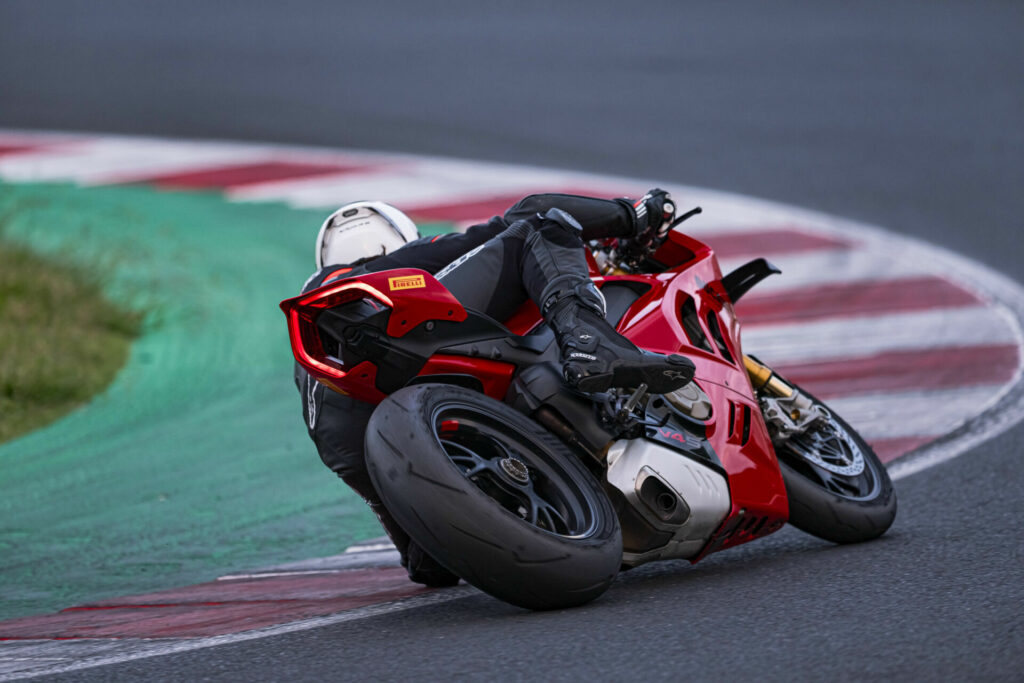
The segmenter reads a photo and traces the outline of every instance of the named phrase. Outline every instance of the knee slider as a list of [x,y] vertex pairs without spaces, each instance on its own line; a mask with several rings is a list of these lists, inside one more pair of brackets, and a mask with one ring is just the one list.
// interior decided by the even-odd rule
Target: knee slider
[[572,248],[578,248],[582,246],[582,227],[571,215],[561,209],[553,208],[542,214],[538,214],[539,221],[538,234],[544,239],[557,245]]

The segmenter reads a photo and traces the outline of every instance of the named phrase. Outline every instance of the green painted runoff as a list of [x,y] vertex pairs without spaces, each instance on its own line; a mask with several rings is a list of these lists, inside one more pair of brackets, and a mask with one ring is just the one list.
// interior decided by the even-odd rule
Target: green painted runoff
[[[64,184],[18,185],[0,183],[0,210],[6,240],[25,245],[37,253],[58,255],[99,273],[106,297],[142,315],[141,332],[115,381],[88,404],[51,425],[0,446],[0,619],[51,611],[85,601],[202,582],[233,571],[337,553],[353,542],[381,532],[364,504],[323,466],[304,431],[284,321],[277,302],[296,293],[312,269],[312,246],[316,231],[329,210],[296,210],[280,204],[234,204],[208,192],[164,192],[141,186],[82,188]],[[421,225],[425,234],[448,231],[448,224]]]

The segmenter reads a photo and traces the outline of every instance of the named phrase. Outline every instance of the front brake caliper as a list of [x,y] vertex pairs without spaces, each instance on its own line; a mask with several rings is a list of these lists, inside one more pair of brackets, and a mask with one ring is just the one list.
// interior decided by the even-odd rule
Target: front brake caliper
[[765,420],[774,444],[779,445],[784,443],[794,436],[803,433],[817,422],[830,420],[831,415],[823,406],[815,403],[800,391],[794,390],[790,396],[784,397],[760,396],[760,403]]

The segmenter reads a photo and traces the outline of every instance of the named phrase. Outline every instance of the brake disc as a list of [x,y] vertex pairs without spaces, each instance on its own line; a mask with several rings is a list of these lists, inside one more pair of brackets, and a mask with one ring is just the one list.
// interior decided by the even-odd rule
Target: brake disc
[[865,460],[861,450],[845,430],[829,415],[826,420],[820,421],[805,432],[791,436],[786,443],[787,448],[800,457],[830,472],[845,476],[857,476],[865,470]]

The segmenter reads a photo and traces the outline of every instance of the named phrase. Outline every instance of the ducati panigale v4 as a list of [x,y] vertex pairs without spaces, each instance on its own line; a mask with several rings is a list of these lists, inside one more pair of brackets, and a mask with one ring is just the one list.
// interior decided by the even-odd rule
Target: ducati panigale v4
[[563,382],[555,337],[531,302],[501,323],[462,306],[432,275],[413,269],[384,271],[336,281],[282,303],[296,360],[314,377],[331,389],[377,404],[366,434],[367,462],[376,487],[390,512],[414,540],[447,569],[498,599],[533,610],[576,606],[602,595],[622,568],[662,559],[700,560],[708,554],[757,539],[780,529],[786,522],[830,542],[849,543],[872,539],[887,531],[896,514],[896,498],[887,472],[866,442],[826,405],[742,350],[734,303],[763,278],[779,271],[764,259],[754,260],[723,277],[712,249],[678,229],[680,218],[667,233],[647,246],[620,240],[591,243],[588,255],[592,278],[607,300],[607,319],[640,349],[688,356],[696,366],[694,381],[669,395],[649,395],[645,386],[596,394],[577,393]]

